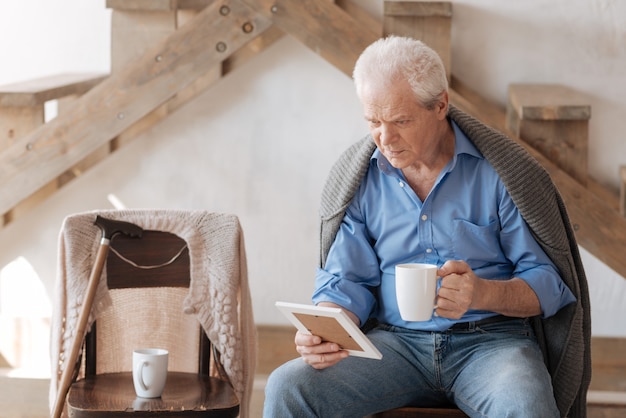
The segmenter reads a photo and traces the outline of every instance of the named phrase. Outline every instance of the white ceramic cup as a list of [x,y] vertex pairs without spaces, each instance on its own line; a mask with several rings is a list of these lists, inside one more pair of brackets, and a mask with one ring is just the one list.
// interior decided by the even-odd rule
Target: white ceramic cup
[[145,398],[157,398],[162,395],[165,385],[167,376],[168,358],[168,350],[157,348],[145,348],[143,349],[137,349],[133,351],[133,381],[135,390],[138,397]]
[[437,282],[437,266],[432,264],[409,263],[396,265],[395,269],[396,275],[396,294],[399,311],[402,318],[406,321],[426,321],[431,319],[435,305]]

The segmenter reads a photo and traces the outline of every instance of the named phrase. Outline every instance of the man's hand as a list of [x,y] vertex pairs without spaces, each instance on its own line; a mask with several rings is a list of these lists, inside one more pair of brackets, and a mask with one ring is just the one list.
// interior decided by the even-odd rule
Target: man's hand
[[[323,342],[319,336],[304,334],[298,331],[295,338],[296,349],[306,363],[317,369],[323,369],[332,366],[349,355],[347,351],[341,349],[338,344],[331,342]],[[336,304],[328,302],[322,302],[317,305],[343,309],[350,319],[359,326],[359,318],[353,313]]]
[[348,356],[348,352],[340,349],[338,344],[330,342],[323,342],[319,336],[304,334],[298,331],[295,338],[296,349],[301,356],[304,362],[316,369],[323,369],[332,366]]
[[436,272],[442,279],[436,302],[436,314],[439,316],[452,319],[459,319],[471,308],[474,297],[475,290],[479,283],[479,279],[465,262],[459,261],[448,261]]
[[488,280],[478,277],[464,261],[449,260],[436,272],[442,279],[436,302],[437,308],[435,312],[439,316],[452,319],[459,319],[470,309],[490,311],[513,317],[530,317],[541,313],[540,302],[532,289],[524,280],[517,278],[502,280]]

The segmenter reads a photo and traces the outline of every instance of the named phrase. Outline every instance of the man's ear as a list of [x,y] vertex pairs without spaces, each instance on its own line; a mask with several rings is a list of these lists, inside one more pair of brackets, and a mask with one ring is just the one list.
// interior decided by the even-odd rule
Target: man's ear
[[437,112],[437,116],[439,120],[443,120],[447,117],[448,107],[448,93],[446,90],[442,95],[442,97],[440,101],[436,104],[435,108]]

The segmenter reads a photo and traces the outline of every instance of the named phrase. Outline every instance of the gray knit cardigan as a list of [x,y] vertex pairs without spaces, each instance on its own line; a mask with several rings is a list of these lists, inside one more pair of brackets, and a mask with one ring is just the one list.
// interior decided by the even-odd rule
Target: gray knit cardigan
[[[590,309],[587,282],[574,234],[562,199],[550,176],[537,161],[516,142],[451,105],[448,114],[494,167],[538,242],[560,271],[562,278],[576,298],[576,302],[563,308],[555,315],[547,319],[533,318],[533,325],[549,371],[551,375],[556,401],[562,416],[586,418],[586,396],[591,376],[591,359],[590,350],[591,328]],[[368,136],[353,145],[342,154],[331,170],[322,193],[320,211],[321,222],[320,233],[320,266],[324,266],[328,252],[343,218],[345,212],[368,169],[370,158],[375,148],[372,138]]]

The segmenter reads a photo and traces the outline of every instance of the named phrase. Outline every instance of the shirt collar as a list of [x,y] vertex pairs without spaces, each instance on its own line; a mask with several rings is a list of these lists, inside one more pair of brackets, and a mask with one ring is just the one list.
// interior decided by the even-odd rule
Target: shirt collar
[[[453,158],[443,171],[447,172],[451,171],[455,166],[459,155],[466,154],[480,159],[484,159],[483,155],[478,150],[466,135],[458,126],[454,121],[450,120],[455,134],[455,149]],[[374,164],[384,173],[388,175],[399,170],[395,169],[388,161],[377,147],[370,158],[370,164]]]

